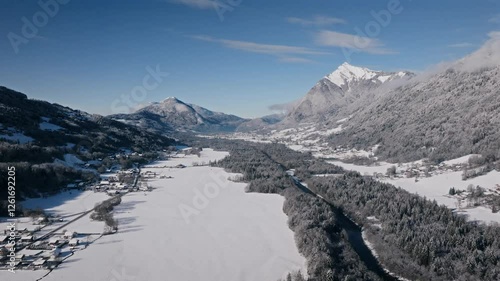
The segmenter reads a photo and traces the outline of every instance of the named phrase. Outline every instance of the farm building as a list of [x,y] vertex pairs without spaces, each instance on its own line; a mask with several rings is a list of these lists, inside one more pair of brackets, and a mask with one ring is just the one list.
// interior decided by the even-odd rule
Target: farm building
[[20,240],[22,241],[20,242],[32,242],[34,240],[33,237],[34,236],[28,235],[30,236],[26,235],[28,236],[22,236]]
[[56,246],[60,244],[60,239],[56,237],[51,238],[48,242],[50,246],[51,245]]
[[70,247],[74,247],[78,245],[79,245],[79,240],[75,238],[74,238],[69,241],[69,245]]
[[40,258],[32,262],[31,265],[35,268],[41,268],[46,262],[46,260],[42,258]]
[[69,239],[74,238],[77,234],[76,232],[66,231],[63,236],[65,239]]
[[61,249],[58,247],[55,248],[50,251],[50,257],[58,257],[61,253]]

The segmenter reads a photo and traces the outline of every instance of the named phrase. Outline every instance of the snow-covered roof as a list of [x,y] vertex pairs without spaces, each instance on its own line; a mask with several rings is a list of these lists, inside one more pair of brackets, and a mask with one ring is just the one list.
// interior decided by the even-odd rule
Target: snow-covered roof
[[55,237],[53,239],[52,237],[49,241],[50,244],[53,244],[59,242],[60,239]]
[[37,266],[39,266],[45,264],[46,260],[42,258],[35,260],[32,264],[32,265]]

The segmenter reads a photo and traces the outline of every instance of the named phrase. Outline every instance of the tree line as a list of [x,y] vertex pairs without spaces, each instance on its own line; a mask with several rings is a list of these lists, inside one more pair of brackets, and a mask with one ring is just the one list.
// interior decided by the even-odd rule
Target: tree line
[[[310,162],[310,155],[295,154],[282,145],[272,144],[268,145],[233,142],[215,145],[211,142],[212,146],[231,151],[229,156],[212,164],[213,166],[222,167],[231,172],[243,174],[242,180],[249,182],[246,192],[277,193],[285,197],[283,211],[287,214],[289,227],[294,233],[295,239],[299,252],[306,258],[307,262],[307,281],[380,280],[378,276],[366,268],[350,245],[337,222],[335,213],[332,207],[313,195],[304,193],[295,187],[293,182],[286,172],[286,167],[274,159],[269,155],[281,155],[280,160],[302,172],[306,172],[306,163],[313,163],[312,167],[323,173],[332,172],[338,172],[340,168],[334,166],[327,168],[328,164],[323,165]],[[299,272],[288,275],[287,280],[299,281],[306,280]]]
[[[210,140],[210,144],[230,152],[230,156],[214,164],[234,172],[242,173],[244,180],[249,182],[249,192],[265,192],[282,194],[285,198],[284,210],[289,218],[289,226],[294,232],[298,249],[307,259],[309,280],[377,280],[377,276],[367,270],[339,232],[335,214],[328,206],[317,199],[296,189],[286,175],[285,171],[291,167],[310,188],[330,201],[358,224],[363,226],[364,232],[374,247],[383,266],[398,275],[413,280],[500,280],[500,227],[496,224],[487,225],[469,221],[464,217],[441,205],[392,185],[379,182],[369,176],[363,176],[356,172],[347,172],[336,166],[314,159],[311,155],[291,150],[280,144],[261,144],[216,140]],[[336,176],[318,177],[313,175],[320,174],[336,174]],[[367,217],[375,217],[379,223],[372,223]],[[296,274],[291,274],[289,278],[295,278]]]

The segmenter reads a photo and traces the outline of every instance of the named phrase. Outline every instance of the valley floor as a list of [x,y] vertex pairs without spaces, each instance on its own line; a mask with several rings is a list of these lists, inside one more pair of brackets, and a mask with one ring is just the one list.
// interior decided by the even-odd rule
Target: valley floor
[[[147,183],[154,188],[152,192],[141,192],[129,193],[122,197],[122,203],[114,208],[114,216],[119,222],[118,234],[103,236],[84,250],[78,251],[41,281],[70,280],[80,281],[87,280],[101,281],[120,280],[181,280],[185,281],[256,280],[276,280],[285,276],[288,272],[305,269],[305,259],[298,252],[292,231],[288,228],[286,215],[282,211],[284,199],[278,195],[245,193],[246,184],[229,181],[236,174],[228,174],[223,169],[196,165],[223,158],[227,153],[204,149],[200,158],[193,155],[155,163],[142,169],[165,177],[152,179]],[[15,274],[0,270],[0,279],[19,281],[39,280],[47,271],[19,271]],[[165,166],[171,167],[181,163],[187,168],[159,168]],[[90,219],[83,218],[82,222],[91,223]]]
[[[450,171],[428,177],[421,178],[416,182],[414,178],[389,178],[385,177],[380,180],[402,188],[409,192],[417,194],[431,200],[435,200],[439,204],[443,204],[449,208],[456,209],[458,213],[467,215],[469,220],[479,221],[488,223],[492,222],[496,222],[500,223],[500,212],[492,213],[491,209],[483,206],[471,207],[466,207],[466,203],[462,203],[460,208],[458,208],[458,196],[449,196],[448,192],[451,187],[461,190],[466,190],[469,185],[478,186],[488,189],[496,189],[496,185],[500,183],[500,172],[496,171],[492,171],[487,174],[466,180],[462,180],[462,172]],[[388,164],[377,166],[365,166],[346,163],[339,161],[328,161],[331,163],[342,167],[348,170],[358,171],[362,174],[385,173],[388,167],[392,166],[392,164]],[[449,163],[460,162],[460,159],[456,161],[449,160]]]
[[[493,213],[489,207],[484,206],[468,207],[464,196],[449,196],[449,189],[453,187],[458,190],[467,190],[468,185],[479,186],[487,190],[486,194],[495,194],[500,197],[500,172],[492,171],[487,174],[462,181],[462,171],[454,171],[450,169],[442,169],[428,177],[420,177],[417,181],[413,178],[398,177],[394,178],[380,177],[380,181],[386,182],[432,200],[436,200],[438,204],[442,204],[452,209],[456,209],[456,212],[467,215],[468,219],[487,223],[494,222],[500,223],[500,212]],[[363,175],[384,175],[389,167],[399,165],[385,162],[378,162],[369,166],[346,163],[342,160],[354,157],[367,158],[373,154],[377,147],[373,147],[371,151],[351,149],[333,149],[326,143],[322,143],[317,135],[328,134],[333,132],[318,131],[313,125],[279,131],[275,131],[268,135],[263,135],[248,133],[238,133],[231,135],[223,135],[222,137],[230,139],[238,139],[255,142],[268,143],[272,141],[283,143],[293,150],[304,152],[310,152],[317,158],[323,159],[332,164],[342,167],[347,170],[357,171]],[[467,155],[460,158],[444,161],[443,164],[449,166],[465,164],[472,155]],[[404,163],[397,170],[405,170],[416,164],[421,166],[422,160],[409,163]],[[339,120],[339,126],[333,133],[341,129],[341,124],[346,120]],[[457,204],[460,198],[462,203]]]

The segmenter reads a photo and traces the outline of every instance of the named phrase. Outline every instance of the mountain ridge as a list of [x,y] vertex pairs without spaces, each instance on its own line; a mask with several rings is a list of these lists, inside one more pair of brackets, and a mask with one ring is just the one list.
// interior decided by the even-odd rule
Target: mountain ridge
[[320,79],[287,115],[281,123],[285,126],[293,126],[299,123],[325,121],[336,117],[340,114],[347,116],[351,114],[367,103],[377,98],[377,89],[384,87],[389,87],[389,85],[397,85],[396,81],[405,82],[412,78],[416,75],[408,71],[391,72],[377,71],[362,67],[354,66],[347,63],[343,63],[334,71]]
[[131,114],[117,114],[109,116],[116,120],[141,127],[153,129],[158,132],[167,133],[172,133],[177,131],[184,132],[229,132],[233,131],[241,124],[250,120],[230,114],[226,114],[221,112],[216,112],[194,104],[187,103],[175,97],[170,97],[158,102],[154,102],[149,105],[142,108]]
[[378,145],[377,156],[395,161],[405,161],[429,158],[440,161],[470,154],[482,154],[494,159],[500,157],[500,134],[497,129],[500,125],[500,37],[492,37],[479,49],[441,69],[400,87],[391,90],[388,94],[359,111],[346,123],[342,132],[329,138],[330,146],[349,145],[364,149]]

